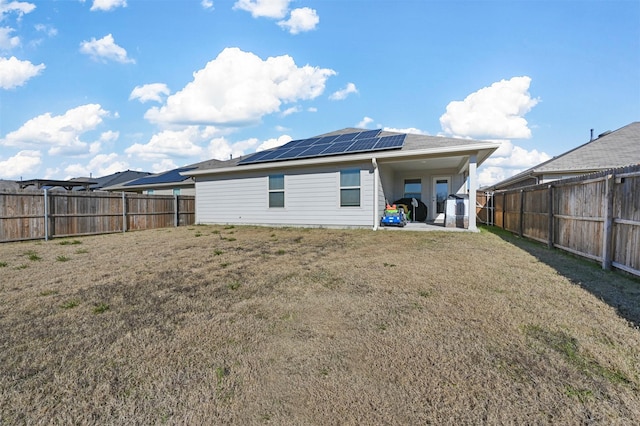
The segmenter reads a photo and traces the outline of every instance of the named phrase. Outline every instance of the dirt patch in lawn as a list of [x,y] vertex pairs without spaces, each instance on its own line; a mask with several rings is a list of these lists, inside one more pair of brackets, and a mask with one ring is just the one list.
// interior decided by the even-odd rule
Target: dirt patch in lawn
[[640,424],[640,348],[638,279],[600,270],[598,266],[500,233],[429,233],[216,226],[197,226],[39,242],[0,244],[0,425],[9,424],[378,424],[477,423]]

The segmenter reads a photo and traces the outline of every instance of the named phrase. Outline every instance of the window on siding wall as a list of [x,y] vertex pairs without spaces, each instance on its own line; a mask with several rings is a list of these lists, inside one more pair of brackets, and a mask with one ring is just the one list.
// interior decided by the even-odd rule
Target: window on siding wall
[[284,179],[284,175],[269,175],[269,208],[283,208],[285,205]]
[[173,191],[173,195],[180,195],[180,190],[181,192],[180,188],[174,188]]
[[154,190],[153,189],[149,189],[148,191],[147,189],[147,195],[152,195],[154,194]]
[[344,170],[340,171],[340,207],[360,207],[360,169],[353,169],[351,170]]
[[421,183],[421,179],[405,179],[404,184],[404,198],[416,198],[417,200],[421,200],[421,190],[422,192]]

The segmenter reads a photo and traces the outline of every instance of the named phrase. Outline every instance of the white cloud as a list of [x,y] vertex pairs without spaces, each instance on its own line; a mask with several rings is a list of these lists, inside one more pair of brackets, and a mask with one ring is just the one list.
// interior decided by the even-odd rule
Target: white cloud
[[251,138],[246,140],[234,143],[229,142],[226,138],[222,137],[211,139],[207,149],[209,157],[218,160],[228,160],[231,158],[236,158],[254,150],[259,143],[259,140],[255,138]]
[[529,151],[521,147],[513,145],[509,140],[501,141],[501,147],[493,153],[491,157],[486,160],[484,164],[491,166],[496,166],[517,168],[522,170],[527,169],[550,159],[552,157],[544,152],[540,152],[536,149]]
[[201,6],[205,9],[209,9],[213,10],[214,8],[214,4],[212,0],[202,0],[201,2]]
[[31,62],[18,60],[16,57],[4,58],[0,57],[0,88],[5,89],[10,89],[21,86],[27,82],[28,80],[37,75],[46,68],[44,64],[34,65]]
[[309,112],[312,112],[313,113],[318,111],[319,110],[315,107],[310,107],[306,110]]
[[169,159],[162,159],[162,160],[158,162],[153,164],[151,170],[154,173],[160,173],[178,168],[178,166],[173,160]]
[[37,24],[33,27],[37,30],[35,31],[41,32],[48,36],[48,37],[52,37],[57,36],[58,32],[57,28],[56,28],[51,25],[41,24]]
[[330,95],[329,98],[331,100],[342,100],[346,99],[349,94],[354,93],[358,93],[358,91],[354,83],[348,83],[345,88],[337,91]]
[[292,34],[314,30],[319,22],[319,18],[315,9],[306,7],[302,8],[292,9],[289,19],[277,22],[280,27],[287,30]]
[[140,86],[136,86],[132,91],[129,97],[129,100],[137,99],[143,103],[150,101],[163,102],[163,96],[167,96],[170,94],[170,90],[166,84],[162,83],[154,83]]
[[256,152],[262,151],[284,145],[292,140],[292,137],[288,135],[282,135],[281,137],[269,139],[265,141],[256,148]]
[[309,66],[298,67],[289,55],[268,58],[263,60],[253,53],[245,52],[237,48],[226,48],[203,68],[194,73],[194,79],[181,90],[168,97],[165,106],[149,108],[144,118],[157,123],[237,125],[259,122],[264,115],[278,112],[282,103],[294,102],[300,100],[314,99],[324,92],[326,79],[336,73],[332,70]]
[[19,152],[14,156],[9,158],[4,161],[0,159],[0,178],[7,179],[16,179],[23,175],[34,175],[42,162],[41,159],[41,152],[34,150],[24,150]]
[[282,116],[286,116],[291,115],[295,113],[298,113],[302,111],[302,108],[299,106],[294,106],[287,109],[282,112]]
[[97,40],[93,38],[89,41],[83,41],[80,45],[80,52],[89,55],[93,60],[105,62],[109,60],[122,63],[135,63],[135,60],[127,57],[127,53],[125,49],[117,45],[111,33],[101,39]]
[[354,127],[361,128],[367,128],[368,125],[374,122],[374,119],[366,116]]
[[70,179],[76,177],[89,177],[87,176],[100,177],[105,176],[129,169],[129,164],[125,161],[121,160],[118,154],[114,153],[109,154],[99,154],[92,158],[87,164],[83,165],[78,163],[67,166],[64,171],[67,175],[64,179]]
[[285,17],[289,7],[290,0],[237,0],[232,9],[241,9],[250,12],[254,18],[263,17],[278,19]]
[[92,11],[100,10],[103,11],[108,11],[114,9],[118,7],[126,7],[127,5],[126,0],[94,0],[93,4],[90,9]]
[[103,132],[100,136],[100,142],[107,143],[116,141],[119,137],[119,133],[120,132],[108,130],[110,131]]
[[8,2],[5,0],[0,0],[0,22],[4,17],[4,15],[13,12],[17,14],[19,19],[25,14],[32,12],[36,7],[34,4],[26,2],[16,1],[12,1]]
[[531,77],[523,76],[497,82],[488,87],[483,88],[469,95],[462,101],[454,101],[449,103],[446,108],[446,113],[439,118],[443,131],[449,135],[486,139],[491,138],[509,139],[520,138],[531,138],[531,132],[524,117],[540,100],[532,98],[528,91],[531,81]]
[[203,149],[198,144],[206,140],[209,135],[206,129],[204,131],[197,126],[190,126],[180,130],[165,130],[152,136],[149,142],[145,144],[135,144],[125,149],[125,153],[132,157],[136,157],[146,161],[155,161],[161,159],[167,159],[171,157],[184,157],[201,156]]
[[289,135],[281,135],[283,136],[262,141],[256,138],[252,138],[236,142],[229,142],[226,138],[222,137],[215,138],[210,141],[207,151],[210,158],[221,160],[227,160],[231,158],[236,158],[253,152],[257,152],[283,145],[293,140]]
[[383,130],[391,132],[406,133],[413,134],[426,135],[430,134],[428,132],[421,130],[417,128],[409,127],[411,128],[400,128],[384,127]]
[[96,128],[108,114],[99,104],[88,104],[68,110],[65,114],[56,116],[46,113],[31,119],[24,124],[18,130],[8,133],[4,139],[0,139],[0,146],[19,147],[27,147],[40,146],[49,147],[49,155],[56,155],[64,154],[77,155],[89,153],[91,148],[88,143],[80,140],[80,136]]
[[9,27],[0,27],[0,51],[8,51],[14,48],[19,46],[21,43],[19,36],[11,36],[11,33],[14,32],[14,29]]
[[483,164],[478,171],[478,181],[480,186],[485,186],[493,184],[508,178],[532,167],[551,159],[551,156],[535,149],[529,151],[517,145],[513,145],[511,141],[507,140],[502,140],[500,146]]

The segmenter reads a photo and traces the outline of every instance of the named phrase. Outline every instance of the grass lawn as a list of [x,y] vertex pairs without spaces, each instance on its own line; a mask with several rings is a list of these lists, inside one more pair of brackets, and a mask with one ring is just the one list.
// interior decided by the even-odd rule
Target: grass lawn
[[599,266],[501,232],[460,233],[205,226],[186,227],[47,241],[0,244],[0,424],[275,424],[279,425],[384,424],[640,424],[640,280],[601,270]]

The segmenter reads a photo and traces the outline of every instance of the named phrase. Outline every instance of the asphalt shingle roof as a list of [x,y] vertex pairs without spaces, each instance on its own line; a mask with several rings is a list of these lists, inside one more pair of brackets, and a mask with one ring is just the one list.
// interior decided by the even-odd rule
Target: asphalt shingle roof
[[580,171],[585,170],[589,171],[609,169],[631,165],[640,164],[640,122],[635,122],[612,132],[604,135],[539,165],[534,168],[535,172],[546,173],[560,171]]
[[582,174],[640,164],[640,122],[634,122],[630,124],[612,132],[606,132],[595,139],[502,181],[489,187],[493,188],[504,188],[537,176],[567,173],[568,174]]

